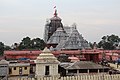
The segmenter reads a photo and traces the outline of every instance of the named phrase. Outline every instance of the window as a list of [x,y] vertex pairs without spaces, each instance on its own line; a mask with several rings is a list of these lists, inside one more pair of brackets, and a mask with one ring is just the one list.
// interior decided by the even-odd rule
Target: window
[[9,68],[9,74],[13,73],[12,72],[11,68]]
[[16,67],[14,67],[14,70],[16,70]]
[[27,67],[24,67],[25,70],[27,70]]

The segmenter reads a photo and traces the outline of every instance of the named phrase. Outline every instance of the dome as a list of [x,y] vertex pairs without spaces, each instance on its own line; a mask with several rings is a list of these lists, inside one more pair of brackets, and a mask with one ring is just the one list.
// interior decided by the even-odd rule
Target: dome
[[57,16],[55,16],[50,19],[51,20],[60,20],[62,19]]

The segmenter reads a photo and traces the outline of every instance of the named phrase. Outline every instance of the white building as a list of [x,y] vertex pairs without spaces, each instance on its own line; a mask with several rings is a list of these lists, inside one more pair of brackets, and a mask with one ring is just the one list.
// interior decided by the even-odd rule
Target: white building
[[59,62],[55,56],[53,55],[49,49],[47,49],[47,47],[42,51],[41,55],[40,53],[35,62],[36,64],[36,77],[38,78],[39,77],[52,76],[59,76],[58,71],[58,66]]

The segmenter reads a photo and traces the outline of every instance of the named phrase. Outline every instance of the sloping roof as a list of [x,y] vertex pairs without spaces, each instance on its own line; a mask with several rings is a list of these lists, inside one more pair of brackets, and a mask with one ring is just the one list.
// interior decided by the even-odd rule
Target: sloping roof
[[63,48],[63,47],[65,43],[66,40],[61,40],[59,44],[57,45],[55,49],[58,50],[64,49]]
[[68,59],[73,60],[79,60],[79,58],[72,56],[73,57],[68,57]]
[[39,50],[35,50],[37,51],[31,50],[18,51],[13,50],[11,51],[4,51],[4,55],[15,54],[19,55],[20,54],[28,54],[26,53],[31,54],[40,54],[42,52]]
[[46,47],[42,52],[41,55],[40,53],[35,62],[36,63],[49,63],[47,62],[52,63],[59,63],[57,59],[54,55],[55,54],[51,54],[53,53]]
[[70,36],[70,35],[73,31],[75,28],[73,27],[65,26],[63,27],[67,34]]
[[0,61],[0,64],[9,64],[9,62],[3,59]]
[[101,65],[97,64],[93,62],[87,61],[77,61],[79,62],[71,63],[62,63],[59,65],[65,69],[101,69],[105,68],[104,69],[109,67],[105,67],[104,65],[104,67]]
[[83,39],[82,34],[81,36],[77,29],[74,29],[73,31],[67,40],[64,42],[63,49],[83,49],[90,48],[88,42],[87,41]]
[[57,28],[57,29],[50,38],[47,43],[48,44],[57,44],[61,42],[59,41],[65,40],[69,37],[68,36],[66,32],[64,31],[62,27],[61,27]]
[[55,16],[50,19],[51,20],[62,20],[60,17],[56,16]]

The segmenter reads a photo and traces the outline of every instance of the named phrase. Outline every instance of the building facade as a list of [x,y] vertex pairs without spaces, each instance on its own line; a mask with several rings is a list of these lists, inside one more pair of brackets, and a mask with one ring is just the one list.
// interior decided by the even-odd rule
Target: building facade
[[59,62],[55,56],[53,55],[49,49],[45,48],[42,52],[40,55],[39,53],[39,55],[35,61],[36,65],[36,74],[35,72],[37,79],[39,77],[52,76],[59,76],[58,71],[58,66]]
[[28,76],[30,73],[30,64],[28,63],[10,63],[9,66],[9,76]]
[[5,60],[1,60],[0,63],[0,80],[7,80],[7,78],[9,74],[9,69],[8,65],[9,67],[9,62]]

